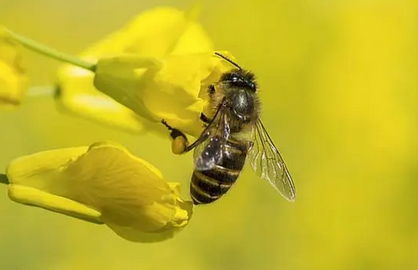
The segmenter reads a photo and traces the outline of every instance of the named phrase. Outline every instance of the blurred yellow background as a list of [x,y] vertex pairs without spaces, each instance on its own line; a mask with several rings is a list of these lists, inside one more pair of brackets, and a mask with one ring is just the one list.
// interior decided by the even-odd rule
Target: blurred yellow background
[[[296,183],[297,199],[293,204],[287,202],[266,182],[255,177],[251,169],[247,169],[234,188],[216,204],[197,208],[189,226],[172,240],[155,244],[136,244],[125,241],[106,228],[45,211],[16,204],[7,199],[7,187],[1,187],[0,206],[0,269],[66,270],[75,269],[183,269],[187,270],[278,269],[288,270],[319,269],[418,269],[418,116],[418,1],[409,0],[357,0],[340,1],[318,0],[235,1],[203,1],[204,10],[200,20],[213,39],[217,49],[231,51],[243,66],[255,72],[260,83],[264,122],[286,161]],[[110,130],[88,121],[56,113],[53,101],[47,98],[28,100],[17,111],[0,113],[0,168],[4,168],[13,158],[43,150],[89,144],[105,139],[119,141],[137,155],[158,167],[169,180],[181,181],[186,195],[192,170],[192,155],[179,157],[171,154],[169,140],[151,135],[138,137]],[[169,5],[184,9],[189,8],[193,1],[135,1],[89,0],[58,1],[0,0],[0,22],[17,32],[70,53],[77,53],[106,34],[117,29],[138,13],[154,6]],[[46,85],[52,82],[59,63],[24,50],[24,57],[33,85]]]

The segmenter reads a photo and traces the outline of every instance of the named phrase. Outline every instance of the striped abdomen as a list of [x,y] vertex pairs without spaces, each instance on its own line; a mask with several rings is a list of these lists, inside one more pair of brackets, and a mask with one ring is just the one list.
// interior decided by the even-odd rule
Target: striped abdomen
[[202,171],[194,170],[191,181],[190,192],[192,199],[195,205],[200,204],[208,204],[218,199],[228,191],[235,182],[244,166],[247,152],[246,144],[233,140],[228,140],[226,146],[221,164],[217,165],[212,169]]

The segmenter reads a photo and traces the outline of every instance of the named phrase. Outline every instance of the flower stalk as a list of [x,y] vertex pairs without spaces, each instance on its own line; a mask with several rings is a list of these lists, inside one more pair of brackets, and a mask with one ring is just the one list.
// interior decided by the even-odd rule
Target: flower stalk
[[95,72],[96,64],[90,63],[79,58],[73,55],[67,54],[37,42],[24,36],[18,34],[8,29],[3,29],[4,33],[13,41],[31,50],[39,53],[45,56],[64,62],[71,64],[90,71]]

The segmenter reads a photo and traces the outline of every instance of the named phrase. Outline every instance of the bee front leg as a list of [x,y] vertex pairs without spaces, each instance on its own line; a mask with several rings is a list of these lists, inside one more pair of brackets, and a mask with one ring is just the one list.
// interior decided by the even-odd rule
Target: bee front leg
[[209,124],[211,121],[205,114],[201,113],[200,118],[201,121],[206,124]]
[[179,130],[174,128],[169,125],[163,120],[160,122],[165,126],[167,127],[170,132],[170,136],[172,137],[172,152],[177,155],[179,155],[185,153],[189,145],[187,138],[184,133]]

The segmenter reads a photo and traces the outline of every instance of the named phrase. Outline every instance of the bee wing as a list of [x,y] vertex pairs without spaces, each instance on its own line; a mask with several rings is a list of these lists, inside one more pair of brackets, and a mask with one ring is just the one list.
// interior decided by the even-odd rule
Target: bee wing
[[296,196],[295,191],[295,187],[293,181],[285,163],[279,152],[273,142],[264,126],[260,120],[258,120],[253,130],[254,142],[248,154],[248,156],[251,166],[258,176],[269,181],[274,188],[289,201],[294,201]]
[[230,128],[225,111],[225,106],[220,105],[214,117],[198,139],[189,148],[195,148],[194,151],[195,168],[200,171],[207,170],[211,169],[217,165],[222,163],[226,143],[230,135]]

